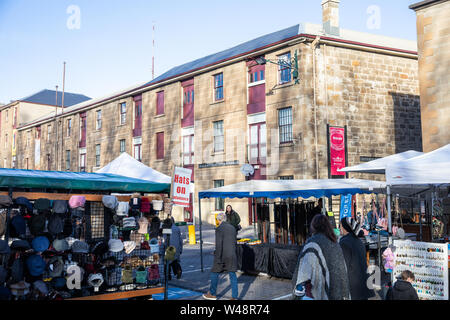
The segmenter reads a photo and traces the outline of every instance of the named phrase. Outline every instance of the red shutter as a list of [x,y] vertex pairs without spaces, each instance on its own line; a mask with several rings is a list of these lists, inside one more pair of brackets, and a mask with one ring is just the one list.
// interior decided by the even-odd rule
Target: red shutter
[[157,93],[157,101],[156,114],[159,115],[164,114],[164,91],[161,91]]
[[[254,86],[250,86],[248,89],[249,99],[247,109],[247,114],[251,114],[265,111],[266,96],[265,83],[258,85]],[[261,71],[265,71],[265,65],[254,65],[249,67],[249,76],[257,72],[259,76]]]
[[164,132],[160,132],[158,133],[157,134],[157,159],[164,159]]
[[194,122],[194,79],[190,79],[181,83],[181,84],[183,88],[183,118],[181,122],[181,126],[182,128],[194,126]]

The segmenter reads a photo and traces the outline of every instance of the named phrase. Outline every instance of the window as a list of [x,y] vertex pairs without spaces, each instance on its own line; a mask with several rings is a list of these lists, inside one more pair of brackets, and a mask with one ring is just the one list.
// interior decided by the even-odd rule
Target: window
[[282,55],[278,56],[279,70],[279,82],[280,84],[287,83],[291,81],[291,64],[290,66],[291,57],[290,53],[287,53]]
[[183,137],[183,165],[193,165],[194,163],[194,135],[188,135]]
[[101,149],[101,145],[99,144],[98,143],[95,147],[95,166],[98,167],[100,166],[100,159]]
[[164,159],[164,132],[160,132],[156,134],[156,140],[157,138],[156,144],[157,150],[157,159],[159,160]]
[[7,148],[8,134],[5,134],[5,139],[4,144],[5,148]]
[[6,122],[8,122],[8,110],[6,110]]
[[219,152],[224,151],[224,136],[223,125],[223,121],[215,121],[217,122],[213,122],[214,132],[214,152]]
[[102,110],[98,110],[96,113],[96,130],[100,130],[102,126],[101,111]]
[[51,125],[48,125],[47,128],[47,141],[50,141],[51,137],[51,131],[52,129]]
[[139,161],[142,161],[142,145],[140,144],[134,144],[134,158]]
[[[226,199],[220,198],[215,198],[215,210],[218,211],[224,211],[224,200]],[[224,180],[214,180],[214,188],[216,188],[224,186]]]
[[223,100],[224,97],[223,92],[223,73],[221,73],[214,76],[214,93],[215,101]]
[[86,170],[86,153],[81,153],[80,156],[80,172],[85,172]]
[[71,152],[70,150],[66,150],[66,171],[70,171],[71,167]]
[[72,119],[68,119],[67,122],[67,137],[70,137],[71,136],[72,126]]
[[161,92],[157,92],[156,112],[156,115],[160,115],[164,114],[164,91],[159,91]]
[[279,180],[293,180],[294,178],[294,176],[290,175],[292,176],[281,176],[280,175]]
[[279,129],[279,138],[280,144],[283,143],[293,142],[292,121],[292,107],[288,107],[288,108],[279,109],[278,111]]
[[27,133],[26,148],[27,146],[27,148],[31,146],[31,131],[30,129]]
[[126,122],[126,102],[124,102],[120,104],[120,125],[124,125]]
[[261,71],[257,71],[250,73],[250,83],[257,82],[257,81],[261,81],[265,80],[265,71],[263,70],[259,70]]
[[120,153],[124,153],[126,149],[126,141],[127,140],[123,139],[121,140],[120,141]]

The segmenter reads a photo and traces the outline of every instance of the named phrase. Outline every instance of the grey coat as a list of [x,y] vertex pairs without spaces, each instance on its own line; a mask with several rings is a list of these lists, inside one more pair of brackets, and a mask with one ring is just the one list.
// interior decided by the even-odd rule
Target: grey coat
[[216,230],[215,234],[216,248],[214,254],[214,260],[211,272],[219,273],[224,272],[236,272],[237,270],[236,236],[236,230],[230,223],[226,222],[222,222]]

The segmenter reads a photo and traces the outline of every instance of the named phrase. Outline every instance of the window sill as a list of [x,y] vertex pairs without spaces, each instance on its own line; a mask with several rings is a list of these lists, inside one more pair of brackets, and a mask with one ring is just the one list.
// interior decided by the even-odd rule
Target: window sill
[[220,100],[216,101],[210,103],[210,105],[214,105],[224,103],[225,101],[225,99]]
[[251,87],[267,83],[264,81],[266,80],[260,80],[262,81],[251,82],[253,83],[248,83],[248,87]]
[[294,142],[287,142],[285,143],[281,143],[279,144],[279,148],[290,147],[294,146]]
[[117,127],[122,127],[126,126],[126,123],[122,124],[118,124]]
[[165,114],[158,114],[160,115],[155,115],[154,118],[157,119],[155,118],[160,118],[165,117]]
[[156,159],[155,162],[163,162],[166,160],[164,159]]
[[225,152],[224,151],[214,152],[214,150],[211,154],[211,156],[216,156],[225,155]]
[[290,82],[279,84],[277,84],[273,89],[273,90],[285,88],[294,86],[295,84],[296,83],[292,81]]

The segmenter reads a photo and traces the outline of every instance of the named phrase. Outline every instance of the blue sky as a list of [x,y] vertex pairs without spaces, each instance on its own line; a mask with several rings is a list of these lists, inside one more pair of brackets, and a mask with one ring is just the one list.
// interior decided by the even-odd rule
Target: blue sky
[[[66,91],[85,94],[93,98],[102,96],[152,79],[152,26],[155,21],[155,77],[175,66],[223,50],[254,38],[304,22],[321,24],[321,0],[229,0],[225,1],[209,0],[68,0],[0,0],[0,103],[22,98],[43,89],[54,89],[56,84],[62,90],[63,61],[66,61]],[[416,13],[407,6],[420,0],[340,0],[340,26],[344,28],[416,41]],[[368,22],[373,14],[367,11],[373,5],[380,13],[379,28],[368,28]],[[71,4],[79,8],[79,15],[74,11],[67,11]]]

